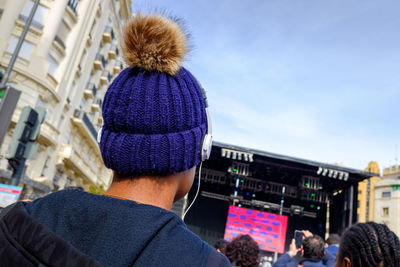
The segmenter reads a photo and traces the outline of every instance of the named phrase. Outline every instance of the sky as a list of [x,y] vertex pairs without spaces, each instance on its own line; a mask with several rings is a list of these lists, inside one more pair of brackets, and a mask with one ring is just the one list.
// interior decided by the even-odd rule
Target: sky
[[275,153],[329,163],[336,163],[352,168],[365,169],[370,161],[377,161],[381,169],[395,164],[400,150],[400,25],[400,0],[376,0],[246,0],[134,0],[133,11],[164,10],[184,20],[186,29],[190,34],[189,44],[193,47],[182,65],[193,73],[206,90],[211,112],[214,140],[221,142],[253,148]]

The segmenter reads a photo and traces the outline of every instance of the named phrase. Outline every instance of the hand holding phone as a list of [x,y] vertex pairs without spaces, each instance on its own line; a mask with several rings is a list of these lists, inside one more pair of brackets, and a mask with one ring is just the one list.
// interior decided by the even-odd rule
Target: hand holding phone
[[300,230],[295,230],[295,234],[294,236],[296,248],[299,248],[297,249],[301,248],[303,237],[303,232]]

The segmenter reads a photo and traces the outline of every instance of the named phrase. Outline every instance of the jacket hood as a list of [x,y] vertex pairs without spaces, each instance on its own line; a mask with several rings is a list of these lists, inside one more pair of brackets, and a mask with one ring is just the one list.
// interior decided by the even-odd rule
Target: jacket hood
[[79,251],[107,266],[205,266],[210,252],[210,247],[189,231],[181,219],[174,213],[157,207],[136,203],[132,201],[91,194],[80,190],[73,190],[69,189],[51,194],[45,197],[26,204],[26,211],[34,218]]
[[311,259],[304,259],[302,260],[298,263],[304,267],[325,267],[325,266],[322,261],[323,260]]

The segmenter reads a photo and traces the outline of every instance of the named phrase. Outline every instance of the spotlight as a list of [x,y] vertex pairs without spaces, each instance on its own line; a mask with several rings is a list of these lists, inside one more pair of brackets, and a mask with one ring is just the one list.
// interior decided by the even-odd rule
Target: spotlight
[[304,207],[295,205],[291,205],[290,210],[290,214],[293,215],[298,215],[303,216],[304,211]]

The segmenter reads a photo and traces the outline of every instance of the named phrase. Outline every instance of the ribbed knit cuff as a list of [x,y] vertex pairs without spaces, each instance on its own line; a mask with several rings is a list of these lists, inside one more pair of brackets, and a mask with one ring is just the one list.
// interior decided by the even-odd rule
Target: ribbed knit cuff
[[116,133],[111,131],[104,125],[100,143],[100,148],[104,164],[109,168],[123,175],[158,174],[179,173],[198,165],[200,162],[200,152],[201,138],[205,135],[207,126],[204,123],[197,127],[186,131],[174,133],[158,134],[144,134]]

